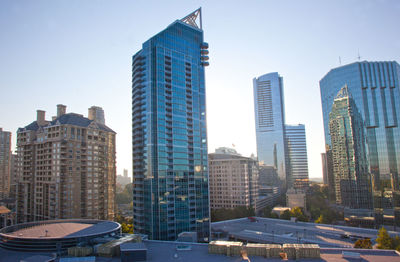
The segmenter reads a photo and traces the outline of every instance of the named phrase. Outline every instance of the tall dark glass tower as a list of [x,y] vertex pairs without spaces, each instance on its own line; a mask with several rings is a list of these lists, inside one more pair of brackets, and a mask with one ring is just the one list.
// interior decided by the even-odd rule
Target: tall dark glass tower
[[135,232],[149,235],[149,239],[175,240],[180,232],[196,232],[200,241],[208,240],[210,229],[208,175],[205,81],[205,68],[208,64],[208,44],[204,42],[201,21],[201,8],[183,18],[174,22],[164,30],[143,43],[142,49],[133,56],[132,73],[132,125],[133,191],[133,222]]
[[[384,215],[395,218],[396,225],[400,227],[400,200],[399,183],[400,159],[400,81],[400,66],[396,61],[384,62],[370,62],[364,61],[350,64],[333,69],[321,79],[320,86],[323,114],[327,155],[332,152],[332,140],[329,131],[329,114],[332,110],[334,99],[339,90],[346,84],[361,115],[364,126],[364,131],[366,138],[366,148],[369,171],[371,175],[373,194],[373,204],[377,224],[383,223]],[[332,175],[332,169],[328,169],[328,176]]]

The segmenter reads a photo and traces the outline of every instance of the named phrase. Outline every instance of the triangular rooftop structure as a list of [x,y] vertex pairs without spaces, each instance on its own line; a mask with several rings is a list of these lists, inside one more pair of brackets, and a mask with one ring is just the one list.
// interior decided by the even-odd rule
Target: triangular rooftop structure
[[347,84],[345,84],[340,90],[337,94],[335,98],[335,100],[338,99],[344,98],[351,97],[350,93],[349,93]]
[[201,6],[200,8],[191,13],[185,17],[181,19],[181,21],[196,28],[201,29],[202,29],[202,23]]

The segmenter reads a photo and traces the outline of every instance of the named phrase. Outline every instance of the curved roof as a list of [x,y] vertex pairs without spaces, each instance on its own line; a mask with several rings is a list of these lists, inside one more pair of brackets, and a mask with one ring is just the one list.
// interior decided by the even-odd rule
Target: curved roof
[[34,222],[7,227],[0,231],[0,235],[1,235],[23,239],[49,239],[72,238],[92,236],[112,232],[120,228],[120,224],[112,221],[90,220],[52,220],[48,221]]

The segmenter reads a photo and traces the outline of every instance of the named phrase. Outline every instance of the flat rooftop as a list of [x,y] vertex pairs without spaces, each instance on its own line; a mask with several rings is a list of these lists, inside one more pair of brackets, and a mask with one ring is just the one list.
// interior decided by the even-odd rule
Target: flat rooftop
[[56,223],[54,224],[44,224],[30,227],[21,229],[7,234],[8,235],[19,237],[34,238],[60,238],[65,237],[82,230],[90,227],[95,226],[93,224],[75,223]]
[[88,221],[61,221],[50,221],[47,223],[31,224],[22,225],[23,227],[12,232],[2,233],[2,235],[15,237],[21,239],[25,238],[50,239],[83,237],[111,232],[119,227],[119,224],[111,221],[102,221],[98,222]]
[[[208,254],[208,244],[187,243],[167,241],[160,241],[146,240],[142,242],[147,247],[147,261],[160,262],[173,262],[180,261],[203,262],[205,261],[210,262],[233,262],[244,261],[238,256],[230,256],[214,254]],[[327,261],[336,261],[340,262],[349,261],[394,262],[400,262],[400,256],[393,250],[377,250],[355,249],[327,248],[321,248],[321,259],[301,259],[297,260],[304,262],[308,261],[312,262]],[[19,261],[35,255],[38,253],[30,252],[20,252],[7,250],[0,248],[0,261]],[[360,253],[360,259],[355,260],[343,258],[342,253],[344,251]],[[121,261],[119,257],[107,258],[109,257],[96,257],[96,262],[119,262]],[[257,256],[249,256],[251,262],[259,262],[266,261],[265,257]],[[191,248],[184,250],[177,250],[177,246],[186,245]],[[280,258],[268,258],[268,261],[282,261]],[[53,256],[52,253],[44,253],[41,255]]]

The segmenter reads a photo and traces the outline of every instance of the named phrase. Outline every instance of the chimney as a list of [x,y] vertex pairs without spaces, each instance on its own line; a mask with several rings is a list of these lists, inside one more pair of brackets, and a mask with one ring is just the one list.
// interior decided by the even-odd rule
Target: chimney
[[66,114],[66,106],[61,104],[58,104],[57,107],[57,118],[65,114]]
[[37,110],[37,124],[40,126],[42,126],[46,124],[45,117],[45,111],[41,110]]

